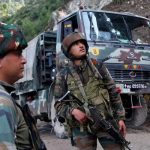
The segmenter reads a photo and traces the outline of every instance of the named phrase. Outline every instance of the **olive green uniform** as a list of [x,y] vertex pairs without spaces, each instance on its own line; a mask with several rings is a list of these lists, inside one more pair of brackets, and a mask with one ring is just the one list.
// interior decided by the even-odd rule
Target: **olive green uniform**
[[[104,64],[100,63],[96,65],[98,69],[94,66],[91,60],[83,60],[81,66],[79,67],[72,65],[63,69],[58,73],[56,77],[55,94],[56,100],[63,96],[68,90],[72,93],[85,104],[91,104],[96,106],[97,110],[102,114],[105,119],[109,120],[118,128],[115,120],[125,120],[125,112],[121,101],[120,94],[116,90],[116,86],[107,69]],[[71,104],[65,103],[60,102],[62,101],[56,101],[55,107],[59,116],[64,117],[68,126],[68,132],[69,130],[76,146],[80,149],[85,150],[95,150],[97,146],[97,138],[105,150],[120,150],[122,145],[117,144],[115,140],[106,132],[102,128],[98,133],[94,133],[88,129],[88,122],[82,125],[72,116],[70,112],[75,108],[79,109],[87,113],[86,108],[82,106],[80,106],[76,103],[72,101]]]

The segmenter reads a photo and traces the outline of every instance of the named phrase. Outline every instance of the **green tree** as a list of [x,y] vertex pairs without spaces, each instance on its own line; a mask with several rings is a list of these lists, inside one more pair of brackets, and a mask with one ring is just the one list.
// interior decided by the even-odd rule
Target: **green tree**
[[[19,25],[22,30],[23,30],[25,35],[27,39],[27,40],[31,40],[34,37],[41,32],[45,30],[45,29],[49,22],[53,21],[51,20],[52,16],[51,16],[53,11],[58,8],[63,6],[65,1],[65,0],[28,0],[28,1],[25,6],[26,7],[23,7],[19,10],[12,16],[11,17],[7,16],[3,18],[1,18],[2,21],[8,23],[14,23]],[[14,4],[12,0],[9,4]],[[10,6],[13,8],[16,6]],[[17,6],[20,7],[20,5]]]

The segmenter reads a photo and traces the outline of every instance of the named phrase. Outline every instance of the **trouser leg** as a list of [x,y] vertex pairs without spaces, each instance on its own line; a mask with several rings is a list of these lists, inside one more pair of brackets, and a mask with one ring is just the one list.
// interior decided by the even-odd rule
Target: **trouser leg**
[[120,144],[115,142],[114,140],[105,138],[101,138],[100,140],[99,138],[99,141],[104,150],[125,150],[124,146],[123,146]]
[[97,146],[97,137],[92,134],[89,134],[91,133],[85,131],[83,132],[78,131],[80,130],[80,128],[77,132],[77,129],[74,133],[74,139],[75,145],[78,149],[79,150],[96,150]]
[[124,146],[121,144],[120,143],[116,143],[115,139],[108,134],[108,133],[103,132],[99,134],[102,135],[98,137],[98,139],[100,143],[104,150],[125,150]]

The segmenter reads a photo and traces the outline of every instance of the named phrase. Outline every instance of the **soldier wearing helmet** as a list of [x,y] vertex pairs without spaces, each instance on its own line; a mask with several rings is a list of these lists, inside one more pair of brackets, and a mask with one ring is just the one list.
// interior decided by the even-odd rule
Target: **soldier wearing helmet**
[[[89,119],[88,105],[94,105],[102,116],[107,120],[111,120],[114,126],[121,132],[124,137],[126,133],[126,127],[124,123],[125,116],[125,112],[121,101],[120,94],[116,91],[116,87],[114,82],[110,74],[104,64],[100,62],[96,64],[93,63],[92,59],[89,58],[88,53],[88,44],[84,36],[80,33],[74,32],[76,33],[72,33],[65,37],[62,43],[62,50],[65,56],[70,59],[70,62],[66,68],[64,68],[57,73],[56,78],[55,91],[55,95],[56,101],[55,106],[57,113],[60,117],[67,125],[69,134],[75,146],[76,146],[81,150],[85,150],[89,149],[92,150],[96,150],[97,144],[97,138],[104,150],[123,150],[124,146],[117,143],[114,138],[102,129],[96,133],[89,128]],[[74,101],[68,103],[68,99],[70,100],[69,96],[64,97],[64,94],[69,91],[85,104],[82,106]],[[62,97],[64,98],[63,102],[59,99]],[[67,103],[64,103],[65,99]]]
[[23,77],[24,65],[26,63],[26,59],[22,56],[22,51],[27,47],[27,43],[25,39],[23,34],[18,27],[14,25],[10,25],[0,22],[0,149],[3,150],[31,150],[32,148],[31,140],[29,136],[29,129],[26,123],[22,112],[20,108],[16,103],[11,96],[11,92],[15,90],[13,86],[14,83],[18,80]]
[[[85,57],[88,52],[88,48],[89,48],[86,40],[82,34],[77,32],[75,32],[71,34],[66,37],[63,41],[62,46],[62,50],[65,56],[72,60],[73,60],[80,59],[78,60],[85,58]],[[70,50],[73,45],[77,45],[78,43],[82,43],[84,46],[86,54],[84,54],[80,56],[79,57],[75,55],[71,55],[70,52]],[[76,49],[75,53],[77,51]]]

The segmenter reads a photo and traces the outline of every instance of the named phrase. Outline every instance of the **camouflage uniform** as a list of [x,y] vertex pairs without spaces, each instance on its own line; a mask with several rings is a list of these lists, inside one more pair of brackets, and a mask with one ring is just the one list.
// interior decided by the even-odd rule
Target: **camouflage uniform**
[[[107,69],[104,64],[100,63],[94,65],[90,59],[86,58],[87,59],[82,60],[82,66],[78,67],[70,63],[68,67],[63,68],[56,76],[55,95],[56,99],[58,99],[64,95],[68,90],[84,103],[95,105],[97,109],[103,116],[103,117],[112,122],[112,123],[117,129],[118,126],[115,120],[125,120],[125,112],[121,100],[119,93],[116,90],[116,86]],[[88,123],[82,124],[82,125],[71,115],[71,111],[75,108],[79,109],[85,112],[87,108],[79,105],[73,101],[70,103],[63,103],[60,101],[56,101],[55,106],[58,114],[61,118],[65,118],[65,120],[68,126],[68,130],[73,140],[75,145],[80,149],[85,150],[96,150],[97,144],[97,138],[105,150],[120,150],[125,148],[119,144],[117,144],[113,137],[112,137],[106,132],[102,129],[97,133],[90,131],[88,127]],[[83,89],[86,96],[81,93]]]
[[[0,81],[0,149],[3,150],[8,150],[6,149],[13,150],[17,149],[20,150],[25,150],[32,149],[29,138],[29,130],[25,122],[23,115],[21,111],[14,101],[10,95],[11,92],[15,90],[12,86],[7,83]],[[9,51],[17,50],[21,50],[25,48],[27,45],[27,43],[22,34],[20,30],[19,31],[15,25],[9,25],[2,23],[0,23],[0,59],[4,57]]]
[[0,57],[2,57],[6,55],[9,51],[16,50],[20,50],[24,49],[27,45],[27,43],[25,39],[23,34],[22,34],[21,30],[20,30],[14,25],[10,25],[0,22]]
[[23,115],[21,111],[16,105],[13,101],[11,97],[10,98],[9,93],[15,90],[12,86],[4,82],[0,81],[0,121],[1,119],[0,126],[0,147],[3,147],[3,149],[31,149],[31,146],[29,138],[29,131],[24,119]]

